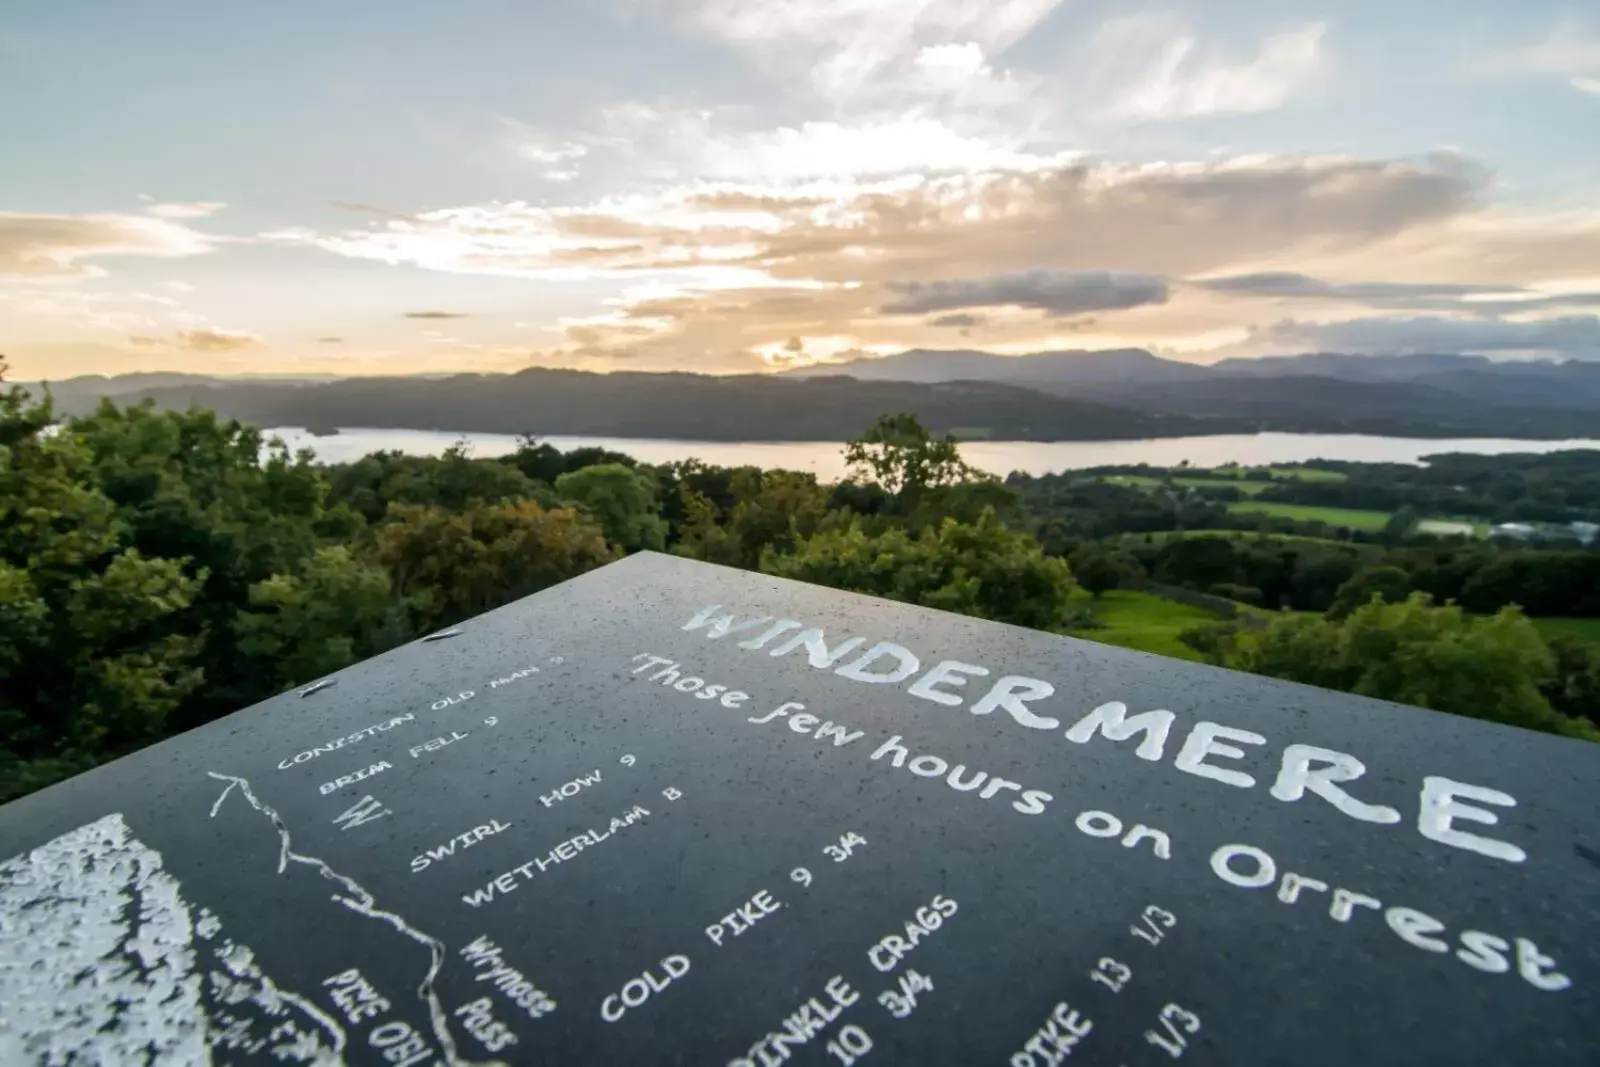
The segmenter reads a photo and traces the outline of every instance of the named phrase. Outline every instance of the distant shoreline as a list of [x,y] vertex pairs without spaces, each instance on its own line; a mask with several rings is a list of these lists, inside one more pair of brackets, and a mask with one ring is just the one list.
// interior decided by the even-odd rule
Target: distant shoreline
[[[52,390],[62,412],[91,412],[105,394],[126,405],[148,400],[161,409],[203,408],[258,426],[350,427],[362,423],[440,433],[533,433],[738,443],[830,442],[851,439],[886,413],[913,412],[928,429],[969,442],[1116,442],[1276,433],[1361,435],[1433,441],[1486,438],[1550,441],[1600,437],[1600,367],[1560,368],[1557,380],[1512,378],[1497,371],[1489,385],[1470,379],[1495,401],[1411,382],[1369,382],[1310,377],[1211,377],[1194,381],[1016,383],[978,380],[926,381],[758,376],[724,377],[663,373],[600,374],[547,370],[441,379],[353,378],[324,383],[192,382],[152,386],[135,380],[131,392],[100,381]],[[1178,372],[1161,363],[1163,376]]]
[[[1236,428],[1122,436],[1065,437],[1020,437],[1002,438],[950,432],[960,444],[1021,445],[1087,445],[1227,437],[1364,438],[1374,440],[1455,441],[1523,441],[1533,444],[1556,444],[1574,441],[1573,448],[1600,448],[1600,437],[1586,437],[1552,433],[1548,435],[1498,434],[1466,434],[1441,430],[1430,432],[1341,430],[1242,429]],[[848,441],[834,436],[765,438],[756,436],[690,437],[619,433],[575,433],[568,431],[530,434],[540,440],[556,438],[596,438],[691,445],[702,444],[723,447],[742,444],[770,446],[814,446],[835,444],[842,448]],[[488,429],[467,429],[414,425],[410,426],[344,426],[328,429],[312,430],[303,426],[277,426],[272,430],[295,430],[317,438],[367,433],[417,433],[463,436],[489,436],[519,438],[524,434]]]
[[[1298,434],[1265,432],[1256,434],[1212,435],[1104,441],[973,441],[962,444],[963,458],[978,468],[1000,476],[1015,472],[1042,474],[1101,466],[1176,466],[1185,461],[1196,467],[1216,467],[1232,462],[1248,467],[1319,459],[1417,464],[1427,456],[1455,452],[1486,454],[1600,449],[1600,439],[1574,438],[1541,441],[1492,437],[1422,438],[1349,434]],[[820,478],[836,479],[845,475],[844,441],[728,441],[551,434],[538,439],[564,451],[590,446],[625,453],[645,463],[662,464],[693,458],[724,467],[748,465],[813,472]],[[338,436],[314,438],[298,427],[280,426],[263,429],[266,435],[283,437],[292,448],[311,448],[320,463],[348,463],[374,451],[394,450],[410,454],[436,455],[464,439],[475,457],[487,458],[514,453],[520,441],[518,435],[388,428],[341,427]]]

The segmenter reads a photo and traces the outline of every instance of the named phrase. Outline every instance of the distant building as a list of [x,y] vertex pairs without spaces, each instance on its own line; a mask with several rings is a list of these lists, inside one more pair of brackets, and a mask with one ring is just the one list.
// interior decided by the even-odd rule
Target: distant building
[[1547,541],[1576,541],[1585,546],[1592,544],[1600,534],[1600,524],[1583,521],[1568,523],[1536,523],[1516,522],[1497,524],[1490,528],[1490,537],[1519,541],[1528,541],[1536,538]]
[[1532,538],[1537,531],[1532,524],[1514,522],[1497,524],[1490,528],[1490,536],[1506,538],[1516,540],[1527,540]]

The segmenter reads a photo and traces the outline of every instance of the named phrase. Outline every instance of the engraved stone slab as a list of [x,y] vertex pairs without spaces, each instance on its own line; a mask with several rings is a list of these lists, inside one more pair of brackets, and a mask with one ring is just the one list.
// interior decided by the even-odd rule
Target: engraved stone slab
[[1600,1061],[1600,747],[646,553],[628,559],[0,808],[0,1063],[777,1064],[1249,1065],[1590,1064]]

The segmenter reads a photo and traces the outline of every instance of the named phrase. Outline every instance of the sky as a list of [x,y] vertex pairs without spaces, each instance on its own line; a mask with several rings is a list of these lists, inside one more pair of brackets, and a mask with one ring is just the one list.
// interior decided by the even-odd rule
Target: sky
[[0,0],[0,351],[19,380],[163,370],[231,375],[504,372],[535,366],[746,374],[923,348],[1031,351],[1136,347],[1192,362],[1308,351],[1481,353],[1496,358],[1600,358],[1600,7],[1542,0],[1173,0],[457,0],[219,3],[214,0]]

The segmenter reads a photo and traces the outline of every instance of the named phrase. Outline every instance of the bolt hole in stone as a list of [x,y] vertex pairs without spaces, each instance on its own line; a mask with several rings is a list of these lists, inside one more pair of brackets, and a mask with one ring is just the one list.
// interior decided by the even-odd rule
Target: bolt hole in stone
[[461,631],[457,629],[451,629],[429,635],[421,639],[423,643],[447,640],[461,635]]

